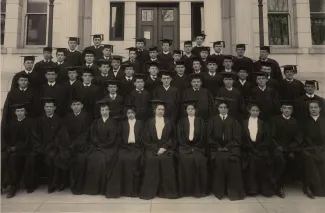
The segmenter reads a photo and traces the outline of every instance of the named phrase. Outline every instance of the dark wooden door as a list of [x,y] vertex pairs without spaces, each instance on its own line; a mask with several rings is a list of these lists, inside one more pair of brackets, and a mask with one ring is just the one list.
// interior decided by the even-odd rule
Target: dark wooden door
[[179,29],[178,25],[179,21],[178,16],[178,6],[162,5],[148,6],[140,5],[137,9],[137,37],[143,37],[147,39],[146,46],[147,48],[151,46],[158,46],[161,50],[161,45],[160,39],[170,39],[174,41],[171,47],[171,50],[179,48]]

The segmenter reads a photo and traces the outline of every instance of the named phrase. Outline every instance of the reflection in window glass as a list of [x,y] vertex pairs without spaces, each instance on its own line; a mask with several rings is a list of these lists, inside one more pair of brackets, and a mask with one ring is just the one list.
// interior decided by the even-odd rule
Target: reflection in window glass
[[46,39],[47,19],[47,15],[34,14],[30,14],[26,17],[28,17],[27,22],[27,31],[26,44],[29,45],[45,45],[46,43]]
[[204,8],[203,3],[192,3],[192,39],[195,39],[196,36],[201,33],[205,31],[204,24]]
[[5,30],[5,26],[6,10],[6,0],[1,0],[1,45],[5,44],[4,43]]
[[123,40],[124,38],[124,3],[117,3],[115,4],[111,4],[110,31],[110,40]]
[[314,45],[325,45],[325,0],[311,0],[309,1],[310,5],[310,11],[311,23],[312,43]]
[[142,21],[153,21],[153,10],[142,10]]
[[174,10],[162,10],[162,20],[166,22],[173,21],[174,21]]

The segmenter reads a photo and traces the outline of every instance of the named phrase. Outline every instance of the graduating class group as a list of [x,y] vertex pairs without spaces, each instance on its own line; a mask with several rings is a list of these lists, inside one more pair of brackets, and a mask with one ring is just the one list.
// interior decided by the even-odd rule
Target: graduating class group
[[52,47],[43,48],[43,59],[35,64],[35,56],[24,56],[24,70],[15,74],[3,108],[1,144],[2,190],[11,199],[23,187],[32,194],[42,182],[47,182],[47,192],[52,193],[69,188],[73,194],[104,195],[109,199],[124,196],[152,199],[158,197],[173,199],[186,196],[203,197],[212,194],[221,199],[227,197],[231,200],[238,200],[257,195],[286,197],[282,185],[295,182],[300,183],[302,193],[312,199],[316,196],[325,196],[325,134],[324,99],[315,94],[319,82],[307,79],[304,83],[294,78],[298,68],[293,65],[280,66],[277,62],[269,57],[270,46],[260,46],[260,58],[256,61],[244,56],[245,44],[236,44],[236,56],[221,54],[225,46],[223,41],[213,42],[214,53],[210,55],[210,47],[202,46],[206,36],[203,32],[195,38],[196,46],[192,47],[192,41],[184,41],[184,50],[169,51],[173,41],[163,38],[160,52],[156,46],[145,49],[146,39],[136,38],[134,47],[127,48],[130,58],[123,62],[123,57],[113,54],[113,45],[103,44],[103,35],[93,35],[93,46],[85,48],[82,53],[76,50],[80,38],[69,37],[68,48],[56,48],[56,62],[52,62]]

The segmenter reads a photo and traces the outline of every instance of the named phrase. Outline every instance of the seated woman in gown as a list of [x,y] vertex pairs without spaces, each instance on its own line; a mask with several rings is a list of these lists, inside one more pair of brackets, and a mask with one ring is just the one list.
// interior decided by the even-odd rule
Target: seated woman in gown
[[187,116],[182,118],[179,122],[177,128],[177,138],[179,146],[178,167],[178,174],[179,192],[181,197],[185,196],[202,197],[208,195],[208,159],[206,153],[206,140],[205,121],[200,117],[196,117],[196,101],[194,100],[184,101],[184,105],[186,109]]
[[164,118],[165,106],[165,102],[157,100],[152,101],[155,116],[147,121],[144,131],[144,136],[143,140],[145,148],[145,156],[143,180],[139,197],[142,199],[151,199],[156,196],[167,198],[178,198],[175,162],[175,151],[176,147],[174,142],[173,127],[172,123],[166,118]]

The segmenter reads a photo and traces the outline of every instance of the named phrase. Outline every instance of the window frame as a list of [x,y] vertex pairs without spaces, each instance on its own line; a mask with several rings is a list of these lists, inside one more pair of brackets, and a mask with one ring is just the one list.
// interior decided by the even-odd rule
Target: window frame
[[[6,18],[7,11],[6,13],[7,0],[1,0],[1,4],[5,4],[5,10],[3,13],[1,10],[1,16],[4,15],[5,16],[5,20]],[[2,41],[0,45],[2,45],[2,47],[5,43],[5,30],[6,20],[4,22],[4,27],[3,36],[0,38],[3,39],[3,44]],[[2,32],[1,33],[2,35]]]
[[[294,31],[295,24],[294,23],[294,19],[293,14],[294,16],[293,7],[293,1],[291,0],[287,0],[288,4],[288,11],[283,11],[285,12],[279,11],[271,11],[271,13],[268,9],[268,2],[271,0],[267,0],[266,4],[267,20],[268,40],[269,44],[273,46],[274,47],[282,47],[280,48],[286,47],[290,47],[294,46],[295,42]],[[278,44],[271,44],[270,41],[269,21],[269,15],[287,15],[288,19],[288,44],[282,44],[284,45]]]
[[[46,47],[48,43],[49,22],[49,2],[46,0],[42,0],[47,3],[47,8],[46,13],[27,13],[28,2],[27,0],[25,5],[24,3],[23,9],[24,13],[23,12],[24,16],[23,20],[24,32],[22,36],[22,45],[23,47],[34,48]],[[28,15],[46,15],[46,35],[45,44],[37,45],[28,45],[27,42],[28,23]]]
[[311,38],[312,46],[315,47],[325,47],[325,43],[323,44],[313,44],[313,40],[312,27],[311,21],[312,17],[312,14],[316,15],[321,14],[323,14],[325,19],[325,10],[324,12],[312,12],[310,9],[311,5],[310,7],[310,0],[307,2],[309,3],[309,7],[310,21]]
[[[109,29],[109,37],[110,41],[124,41],[125,33],[125,27],[124,29],[125,23],[125,2],[110,2],[110,12]],[[114,38],[113,36],[112,17],[112,8],[115,7],[119,7],[117,6],[122,6],[123,8],[123,18],[122,25],[123,33],[122,37]]]
[[[196,37],[194,34],[195,33],[194,30],[194,24],[193,26],[194,20],[194,8],[197,7],[203,8],[203,12],[204,10],[204,2],[191,2],[191,37],[192,41],[194,41]],[[205,30],[206,29],[202,30],[205,31]],[[204,18],[204,13],[203,16]],[[202,23],[202,20],[201,21]]]

